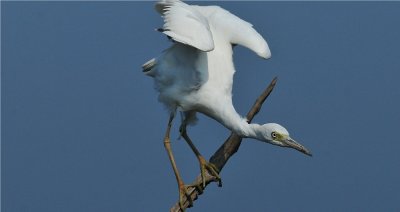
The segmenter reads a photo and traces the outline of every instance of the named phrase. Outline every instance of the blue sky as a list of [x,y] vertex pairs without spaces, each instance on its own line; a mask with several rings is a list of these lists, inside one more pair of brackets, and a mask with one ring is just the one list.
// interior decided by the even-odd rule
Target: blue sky
[[[2,210],[7,212],[28,211],[52,212],[125,211],[165,211],[178,199],[175,179],[162,143],[168,116],[162,105],[157,102],[152,80],[141,73],[141,65],[171,45],[164,36],[153,30],[162,25],[162,20],[154,10],[152,2],[2,2],[2,77]],[[253,24],[268,42],[272,52],[272,58],[264,61],[243,47],[235,48],[234,62],[237,70],[234,81],[234,104],[243,116],[259,94],[275,75],[279,77],[278,84],[255,121],[259,123],[276,122],[285,126],[294,138],[313,151],[314,156],[310,158],[290,149],[285,149],[252,140],[244,140],[239,151],[222,171],[223,188],[211,184],[190,211],[398,211],[400,192],[400,144],[397,133],[400,123],[400,62],[399,58],[400,41],[400,3],[394,2],[197,2],[202,5],[217,4]],[[207,158],[221,145],[229,132],[213,120],[201,115],[198,125],[188,129],[193,141]],[[185,142],[179,140],[176,125],[173,130],[173,149],[184,180],[189,183],[199,172],[198,163]]]

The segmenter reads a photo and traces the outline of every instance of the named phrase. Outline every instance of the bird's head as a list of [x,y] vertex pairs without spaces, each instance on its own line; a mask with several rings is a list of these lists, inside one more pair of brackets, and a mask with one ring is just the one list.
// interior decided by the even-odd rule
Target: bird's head
[[297,142],[289,136],[289,132],[282,126],[278,124],[274,123],[268,123],[261,126],[262,130],[261,129],[263,141],[276,145],[295,149],[307,155],[312,156],[311,152],[299,143]]

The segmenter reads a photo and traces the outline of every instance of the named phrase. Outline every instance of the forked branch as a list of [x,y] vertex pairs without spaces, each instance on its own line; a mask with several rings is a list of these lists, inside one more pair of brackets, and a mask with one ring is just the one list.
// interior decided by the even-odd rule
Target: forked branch
[[[243,139],[234,133],[232,133],[226,140],[222,146],[216,151],[210,159],[210,162],[214,164],[220,172],[226,164],[230,157],[234,155],[238,150]],[[268,86],[258,98],[246,116],[249,123],[251,122],[254,117],[260,110],[267,97],[269,96],[275,86],[277,81],[277,77],[275,77]],[[189,192],[194,202],[198,197],[204,191],[205,187],[201,191],[193,188]],[[172,212],[177,212],[181,211],[179,204],[179,201],[169,210]],[[209,183],[214,181],[213,177],[207,174],[206,178],[206,188]],[[202,178],[200,174],[195,180],[192,184],[197,184],[201,185]],[[188,207],[189,203],[186,199],[183,207]]]

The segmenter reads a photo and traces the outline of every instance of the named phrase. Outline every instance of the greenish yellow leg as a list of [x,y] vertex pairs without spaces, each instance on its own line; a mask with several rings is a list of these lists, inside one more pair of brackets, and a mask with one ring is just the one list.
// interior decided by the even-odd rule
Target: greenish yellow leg
[[172,152],[169,134],[170,136],[170,131],[172,123],[174,116],[175,115],[171,114],[168,124],[166,133],[164,139],[164,145],[167,151],[171,164],[175,174],[179,189],[179,204],[181,208],[182,211],[184,211],[184,206],[183,208],[184,201],[184,197],[186,197],[189,202],[189,207],[193,206],[193,201],[189,193],[188,192],[188,188],[189,186],[184,185],[184,183],[181,177],[177,168],[175,160]]
[[[197,157],[200,164],[201,173],[202,181],[202,187],[204,188],[206,185],[206,180],[205,171],[207,170],[210,175],[213,176],[218,183],[218,186],[222,187],[222,182],[220,176],[219,177],[219,172],[215,165],[207,161],[200,153],[192,142],[188,135],[187,134],[186,129],[186,125],[182,124],[180,128],[180,132],[182,137],[183,137]],[[201,193],[203,189],[199,189],[200,187],[196,185],[193,185],[197,187]]]

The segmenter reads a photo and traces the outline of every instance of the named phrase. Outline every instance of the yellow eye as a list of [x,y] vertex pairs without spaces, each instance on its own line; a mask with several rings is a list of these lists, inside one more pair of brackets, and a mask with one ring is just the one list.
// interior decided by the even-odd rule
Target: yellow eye
[[272,132],[271,135],[271,136],[274,140],[277,136],[276,132]]

